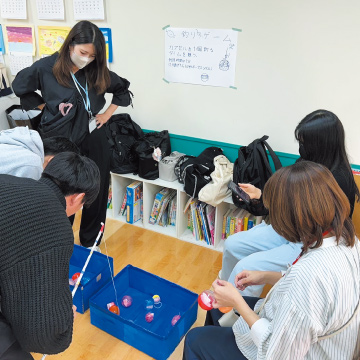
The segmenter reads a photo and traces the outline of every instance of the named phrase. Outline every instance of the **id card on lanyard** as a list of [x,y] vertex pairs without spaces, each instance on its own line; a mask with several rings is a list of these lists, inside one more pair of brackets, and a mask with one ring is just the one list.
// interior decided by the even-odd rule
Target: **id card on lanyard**
[[[96,123],[95,118],[93,115],[91,111],[90,101],[88,93],[88,84],[86,79],[86,81],[85,90],[76,78],[74,74],[71,71],[71,75],[73,79],[75,85],[83,101],[86,112],[87,111],[89,118],[89,130],[90,134],[96,127]],[[85,95],[86,99],[83,96],[80,90],[80,88],[82,89]]]

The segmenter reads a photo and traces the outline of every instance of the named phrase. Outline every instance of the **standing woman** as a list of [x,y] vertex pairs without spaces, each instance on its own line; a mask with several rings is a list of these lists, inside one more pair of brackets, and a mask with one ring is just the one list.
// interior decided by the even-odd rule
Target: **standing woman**
[[[131,97],[132,93],[128,90],[130,83],[107,68],[106,61],[106,50],[104,36],[96,25],[88,21],[80,21],[72,28],[59,52],[35,62],[31,67],[24,69],[18,73],[12,85],[15,93],[20,98],[21,104],[25,110],[40,108],[42,112],[38,124],[34,124],[42,138],[54,136],[62,136],[66,137],[78,145],[84,155],[95,161],[101,172],[101,185],[98,197],[91,206],[83,209],[80,231],[80,241],[83,246],[88,247],[92,246],[99,231],[101,221],[105,223],[110,172],[110,159],[108,143],[103,125],[108,121],[118,106],[127,106],[132,104]],[[105,93],[113,93],[111,105],[104,112],[100,114],[105,104]],[[36,91],[41,90],[41,97]]]

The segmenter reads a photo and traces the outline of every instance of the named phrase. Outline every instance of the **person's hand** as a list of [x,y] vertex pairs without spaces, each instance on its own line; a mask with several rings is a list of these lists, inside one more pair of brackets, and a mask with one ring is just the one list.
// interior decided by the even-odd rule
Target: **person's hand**
[[100,128],[110,119],[110,116],[107,115],[106,112],[102,114],[97,114],[95,118],[97,128],[99,129]]
[[254,285],[262,285],[263,283],[263,272],[261,271],[255,271],[243,270],[242,272],[238,273],[235,277],[235,286],[241,291],[245,290],[246,287]]
[[74,305],[72,306],[73,314],[74,319],[75,319],[77,307]]
[[212,285],[214,290],[213,290],[216,302],[214,303],[213,304],[213,308],[226,307],[235,307],[237,300],[242,297],[241,296],[237,289],[230,283],[226,281],[218,279],[217,278]]
[[245,184],[239,183],[238,186],[250,196],[250,199],[260,199],[262,193],[260,189],[251,184]]

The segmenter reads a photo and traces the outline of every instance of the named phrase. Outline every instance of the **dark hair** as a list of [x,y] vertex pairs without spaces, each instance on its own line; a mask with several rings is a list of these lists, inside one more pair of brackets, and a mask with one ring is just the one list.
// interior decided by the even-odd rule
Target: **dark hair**
[[83,69],[90,88],[94,87],[98,94],[104,93],[110,85],[110,74],[106,62],[106,48],[104,36],[98,27],[94,24],[88,21],[80,21],[72,28],[65,40],[59,52],[59,56],[54,65],[53,70],[54,75],[59,84],[66,87],[69,87],[72,81],[70,73],[73,67],[73,64],[70,57],[69,47],[81,44],[93,44],[95,48],[96,54],[95,60],[91,62]]
[[83,198],[84,205],[90,205],[96,198],[99,192],[100,186],[100,172],[95,162],[90,159],[73,152],[62,152],[62,153],[55,155],[53,159],[51,160],[42,173],[42,177],[52,179],[59,187],[64,196],[66,196],[81,193],[85,193],[84,200]]
[[270,222],[276,232],[292,243],[303,242],[303,250],[320,247],[323,240],[323,233],[330,230],[335,234],[337,243],[342,236],[347,246],[353,246],[355,242],[355,230],[352,222],[349,217],[350,211],[350,203],[331,173],[325,166],[309,161],[301,161],[291,166],[285,167],[275,172],[265,185],[263,196],[264,205],[269,209]]
[[324,165],[332,172],[336,169],[340,167],[348,172],[350,182],[355,191],[358,201],[360,198],[360,194],[354,179],[346,151],[345,144],[345,134],[343,126],[338,117],[332,112],[325,110],[316,110],[305,117],[297,126],[295,130],[295,136],[306,155],[301,154],[303,159],[315,162]]
[[73,152],[77,154],[81,154],[79,149],[73,142],[68,139],[64,137],[49,137],[51,138],[47,138],[43,139],[43,143],[44,151],[45,156],[52,155],[56,155],[63,152]]

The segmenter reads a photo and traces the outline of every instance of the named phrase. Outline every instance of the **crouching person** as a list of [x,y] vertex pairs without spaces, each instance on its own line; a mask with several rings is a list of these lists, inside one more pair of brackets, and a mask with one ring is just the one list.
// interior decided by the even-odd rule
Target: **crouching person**
[[71,344],[73,327],[73,313],[72,298],[68,283],[69,263],[73,249],[74,237],[68,217],[78,211],[81,207],[91,204],[98,195],[100,183],[100,176],[98,168],[92,160],[71,152],[64,152],[55,156],[46,168],[39,181],[7,175],[0,175],[0,239],[1,243],[0,260],[0,292],[1,296],[0,327],[0,359],[32,359],[30,352],[54,354],[64,351]]

